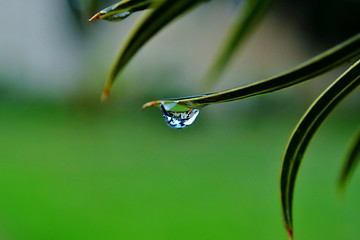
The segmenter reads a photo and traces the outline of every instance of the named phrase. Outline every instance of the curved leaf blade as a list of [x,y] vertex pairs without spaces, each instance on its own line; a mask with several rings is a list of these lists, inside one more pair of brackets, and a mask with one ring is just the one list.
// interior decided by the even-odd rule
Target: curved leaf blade
[[208,85],[212,85],[216,83],[225,69],[228,64],[231,60],[233,56],[244,42],[248,36],[254,29],[263,17],[274,1],[275,0],[246,0],[240,12],[239,17],[232,28],[228,37],[225,41],[225,43],[211,67],[204,80]]
[[360,85],[360,60],[354,64],[344,73],[329,87],[321,95],[312,105],[307,111],[294,130],[287,147],[283,159],[280,180],[281,197],[282,209],[285,226],[291,237],[293,233],[293,221],[292,210],[294,190],[296,177],[306,149],[314,134],[324,121],[328,115],[332,112],[337,105],[357,87]]
[[133,32],[131,36],[128,39],[115,62],[107,79],[104,87],[102,96],[102,100],[106,100],[108,97],[116,77],[143,45],[164,27],[179,16],[189,10],[193,8],[206,0],[192,0],[170,1],[170,0],[164,2],[155,8],[140,24]]
[[360,58],[360,34],[358,34],[348,40],[332,48],[287,72],[258,82],[241,87],[235,88],[228,90],[212,93],[203,94],[192,96],[168,99],[152,101],[144,104],[143,108],[160,105],[160,103],[170,103],[176,101],[178,104],[194,108],[200,108],[212,104],[233,101],[276,91],[295,85],[313,78],[333,69],[338,66],[354,58]]
[[341,192],[344,192],[346,186],[349,181],[351,176],[354,171],[360,160],[360,127],[354,137],[348,156],[345,160],[345,161],[339,180],[338,187]]

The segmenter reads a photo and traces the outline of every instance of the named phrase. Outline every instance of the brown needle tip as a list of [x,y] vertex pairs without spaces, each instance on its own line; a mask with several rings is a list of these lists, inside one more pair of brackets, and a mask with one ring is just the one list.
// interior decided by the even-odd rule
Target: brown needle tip
[[143,110],[147,108],[159,105],[159,102],[157,101],[151,101],[153,102],[148,102],[143,105],[141,110]]
[[110,89],[108,88],[104,88],[103,92],[101,96],[101,101],[104,102],[108,99],[110,93]]
[[291,240],[293,240],[293,230],[289,228],[286,228],[286,230],[290,239]]
[[100,13],[96,13],[95,15],[88,20],[90,22],[95,20],[99,20],[100,18]]

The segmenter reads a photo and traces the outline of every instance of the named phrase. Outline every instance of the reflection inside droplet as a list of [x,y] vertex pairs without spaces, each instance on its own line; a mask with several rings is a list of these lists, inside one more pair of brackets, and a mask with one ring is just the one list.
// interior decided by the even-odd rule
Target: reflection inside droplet
[[190,125],[195,121],[197,117],[200,112],[199,109],[194,108],[194,109],[189,108],[182,106],[177,105],[177,101],[172,103],[168,103],[166,104],[162,103],[160,104],[160,108],[163,113],[163,115],[168,126],[172,128],[180,129]]

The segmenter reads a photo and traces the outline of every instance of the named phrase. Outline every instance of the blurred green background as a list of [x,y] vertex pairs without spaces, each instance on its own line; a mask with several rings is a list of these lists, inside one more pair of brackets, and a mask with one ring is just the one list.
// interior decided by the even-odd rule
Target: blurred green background
[[[154,99],[195,94],[201,92],[199,81],[211,63],[236,14],[237,1],[210,1],[172,24],[152,40],[132,61],[118,80],[108,104],[98,102],[102,85],[110,66],[126,36],[143,14],[137,14],[121,23],[87,23],[87,18],[93,13],[84,6],[80,18],[66,1],[1,1],[5,10],[0,16],[1,35],[0,43],[0,239],[8,240],[39,239],[182,239],[210,240],[253,239],[287,239],[281,218],[278,180],[282,154],[292,130],[309,105],[326,86],[339,75],[340,71],[328,74],[315,81],[270,95],[205,108],[191,128],[176,130],[167,128],[158,109],[152,109],[139,113],[142,103]],[[360,217],[359,198],[360,175],[355,173],[345,198],[341,200],[336,193],[336,181],[351,138],[359,123],[359,90],[344,102],[330,117],[313,140],[306,154],[297,183],[294,206],[295,235],[297,239],[357,239],[360,235],[358,224]],[[230,66],[216,90],[237,86],[279,73],[315,55],[350,34],[346,32],[330,38],[325,32],[311,33],[304,28],[300,6],[284,2],[270,12]],[[96,6],[100,9],[111,1]]]

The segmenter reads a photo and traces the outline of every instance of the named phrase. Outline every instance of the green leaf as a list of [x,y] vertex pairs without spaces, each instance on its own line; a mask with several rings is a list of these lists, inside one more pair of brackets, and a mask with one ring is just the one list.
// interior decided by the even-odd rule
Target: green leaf
[[102,100],[106,100],[110,92],[116,77],[131,59],[146,42],[168,24],[182,14],[198,5],[205,0],[185,0],[177,1],[173,0],[169,0],[164,2],[158,6],[148,15],[145,18],[140,24],[133,32],[132,34],[128,39],[115,62],[107,79],[104,88],[102,96]]
[[155,5],[165,1],[166,0],[123,0],[106,8],[97,13],[92,17],[88,20],[91,21],[96,20],[98,19],[110,21],[120,21],[126,18],[135,12],[145,10]]
[[224,43],[225,43],[218,55],[208,74],[206,76],[204,80],[207,84],[212,85],[218,80],[233,56],[239,48],[246,38],[252,31],[260,21],[274,1],[275,0],[246,0],[243,4],[240,13],[239,17],[232,28],[228,37]]
[[293,233],[293,224],[292,209],[294,189],[297,174],[306,149],[310,141],[317,130],[327,117],[340,102],[342,100],[351,93],[354,89],[360,85],[360,60],[354,64],[345,72],[329,87],[321,95],[312,105],[307,111],[294,130],[285,152],[282,165],[280,181],[281,191],[281,197],[282,209],[285,226],[291,238]]
[[338,187],[341,192],[344,192],[346,185],[350,178],[355,168],[359,162],[360,160],[360,127],[354,137],[354,138],[348,155],[344,164],[343,169],[340,176],[339,183]]
[[219,92],[203,94],[199,95],[161,100],[157,100],[144,104],[143,109],[152,106],[158,106],[162,103],[166,103],[177,102],[177,104],[186,106],[192,108],[200,108],[210,104],[212,104],[233,101],[258,95],[272,92],[286,88],[313,78],[333,69],[343,63],[355,58],[360,58],[360,34],[358,34],[348,40],[332,48],[287,72],[258,82],[241,87]]

